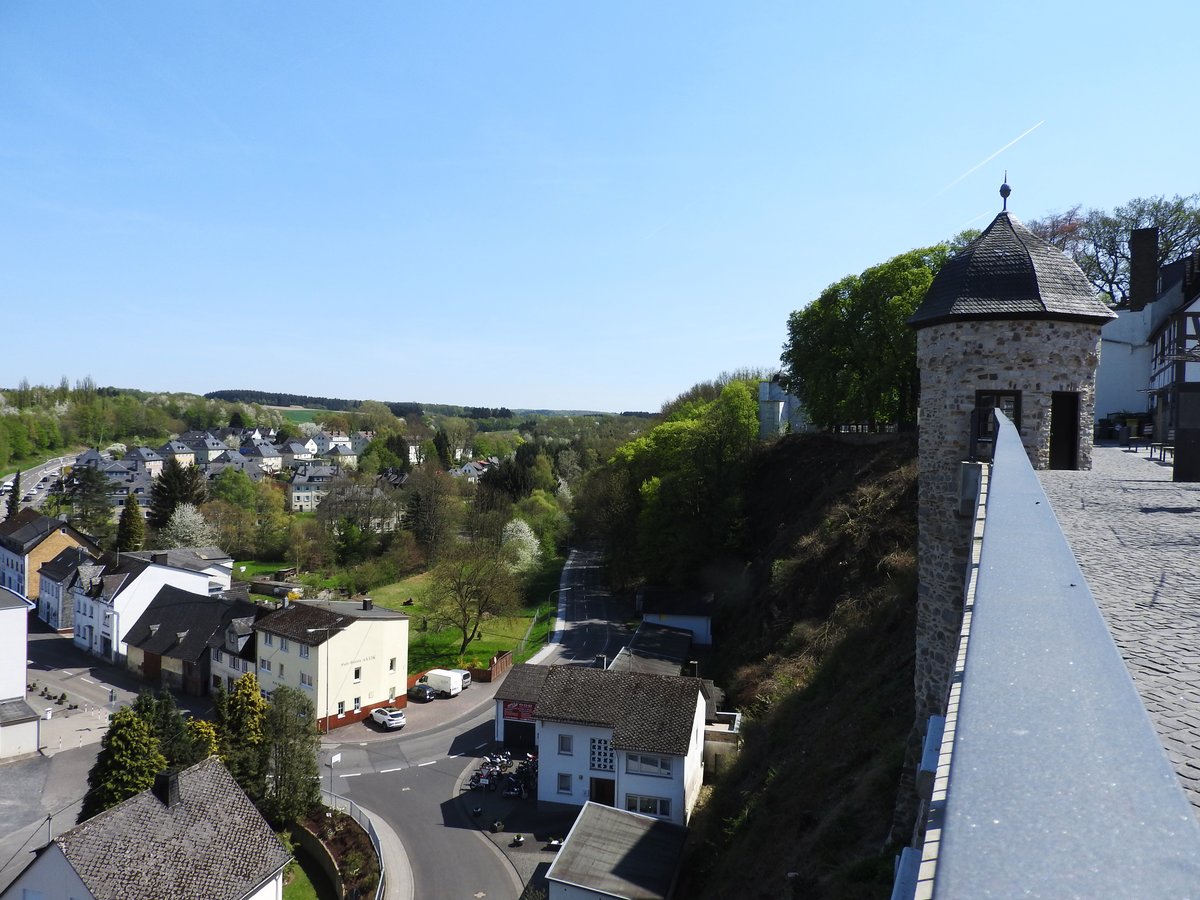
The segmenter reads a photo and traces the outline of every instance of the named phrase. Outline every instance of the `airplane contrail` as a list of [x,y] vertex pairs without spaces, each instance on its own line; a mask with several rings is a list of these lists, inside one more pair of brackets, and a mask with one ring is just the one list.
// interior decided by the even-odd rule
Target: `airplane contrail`
[[962,181],[1002,153],[1010,148],[1044,124],[1047,120],[1043,119],[966,171],[940,190],[939,194],[944,193]]

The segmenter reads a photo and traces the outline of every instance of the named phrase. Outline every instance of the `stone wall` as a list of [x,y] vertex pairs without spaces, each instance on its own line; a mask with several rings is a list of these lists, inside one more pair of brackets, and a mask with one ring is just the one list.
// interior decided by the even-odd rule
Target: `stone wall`
[[[970,511],[961,504],[963,465],[969,454],[971,416],[977,390],[1021,391],[1020,434],[1034,469],[1048,468],[1051,394],[1056,390],[1080,393],[1078,467],[1090,469],[1095,396],[1095,377],[1100,345],[1100,325],[1040,320],[953,321],[919,330],[917,336],[921,389],[919,440],[919,548],[915,683],[916,717],[908,755],[916,753],[929,716],[943,714],[961,625],[964,583],[972,526]],[[901,820],[909,808],[902,797],[897,810]]]

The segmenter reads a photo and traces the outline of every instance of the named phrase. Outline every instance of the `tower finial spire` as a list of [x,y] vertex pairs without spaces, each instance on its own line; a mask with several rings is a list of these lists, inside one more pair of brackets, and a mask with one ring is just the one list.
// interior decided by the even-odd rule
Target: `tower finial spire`
[[1007,211],[1007,200],[1011,193],[1011,189],[1007,182],[1007,170],[1005,170],[1004,177],[1004,181],[1001,186],[999,192],[1003,200],[1003,206],[1002,211]]

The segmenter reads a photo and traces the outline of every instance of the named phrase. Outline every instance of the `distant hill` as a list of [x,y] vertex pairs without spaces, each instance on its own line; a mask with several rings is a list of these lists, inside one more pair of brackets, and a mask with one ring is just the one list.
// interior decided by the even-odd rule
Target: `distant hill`
[[[506,407],[493,408],[409,402],[382,401],[396,417],[428,415],[453,416],[471,419],[512,419],[531,415],[550,416],[606,416],[614,413],[592,410],[510,409]],[[363,401],[359,399],[332,398],[248,389],[228,389],[205,393],[204,398],[229,402],[241,402],[280,407],[299,407],[339,412],[357,410]],[[626,411],[621,416],[649,418],[654,414],[648,412]]]

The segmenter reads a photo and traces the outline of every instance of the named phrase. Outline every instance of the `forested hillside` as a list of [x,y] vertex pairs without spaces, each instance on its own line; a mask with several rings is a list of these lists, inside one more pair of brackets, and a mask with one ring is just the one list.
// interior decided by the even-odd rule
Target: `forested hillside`
[[[916,491],[915,441],[906,435],[864,436],[796,435],[765,445],[729,438],[738,422],[745,428],[745,398],[729,386],[709,404],[694,403],[622,451],[594,477],[580,510],[590,524],[609,525],[615,577],[626,587],[648,578],[717,591],[716,652],[705,673],[728,692],[727,703],[745,712],[744,745],[740,760],[710,789],[692,822],[692,837],[679,897],[888,897],[895,848],[885,846],[912,712],[913,641],[915,617]],[[650,465],[651,450],[657,446],[656,471]]]

